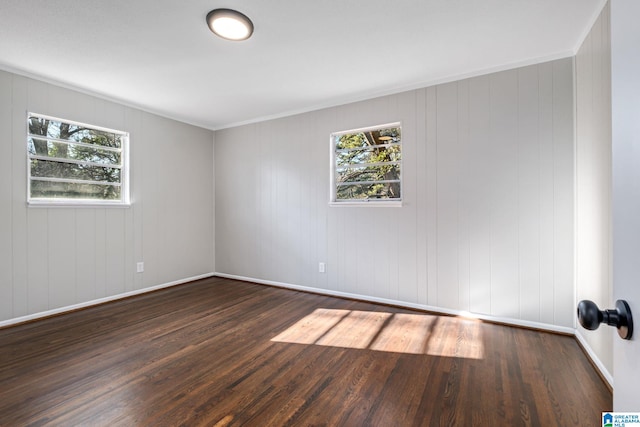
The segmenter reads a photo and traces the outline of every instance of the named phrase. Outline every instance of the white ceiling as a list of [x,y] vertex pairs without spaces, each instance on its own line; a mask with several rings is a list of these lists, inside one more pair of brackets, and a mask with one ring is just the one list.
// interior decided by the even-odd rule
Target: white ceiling
[[[0,68],[87,92],[202,127],[216,129],[296,113],[504,69],[574,55],[606,0],[226,0],[0,0]],[[251,40],[233,43],[217,38],[206,26],[205,17],[212,8],[232,7],[251,17],[256,28]]]

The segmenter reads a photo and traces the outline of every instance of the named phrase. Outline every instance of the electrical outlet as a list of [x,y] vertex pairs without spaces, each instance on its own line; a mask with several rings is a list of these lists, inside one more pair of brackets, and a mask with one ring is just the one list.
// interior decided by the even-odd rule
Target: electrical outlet
[[136,266],[136,269],[137,273],[141,273],[144,272],[144,262],[138,262]]
[[319,264],[318,271],[321,273],[325,273],[326,269],[325,263],[324,262],[320,262]]

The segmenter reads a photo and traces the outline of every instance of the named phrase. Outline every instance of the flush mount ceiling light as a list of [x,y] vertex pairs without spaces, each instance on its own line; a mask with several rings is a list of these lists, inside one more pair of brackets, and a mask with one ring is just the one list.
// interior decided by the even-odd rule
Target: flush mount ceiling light
[[222,38],[230,40],[239,41],[248,39],[253,34],[253,23],[247,16],[237,11],[229,9],[215,9],[208,13],[206,19],[208,25],[211,31]]

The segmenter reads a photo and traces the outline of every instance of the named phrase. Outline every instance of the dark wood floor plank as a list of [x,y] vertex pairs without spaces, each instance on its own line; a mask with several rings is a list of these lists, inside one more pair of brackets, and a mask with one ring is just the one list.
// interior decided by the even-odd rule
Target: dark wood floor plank
[[375,426],[596,425],[602,411],[612,410],[612,396],[573,338],[483,322],[292,291],[219,278],[212,278],[43,320],[0,330],[0,426],[46,425],[139,426]]

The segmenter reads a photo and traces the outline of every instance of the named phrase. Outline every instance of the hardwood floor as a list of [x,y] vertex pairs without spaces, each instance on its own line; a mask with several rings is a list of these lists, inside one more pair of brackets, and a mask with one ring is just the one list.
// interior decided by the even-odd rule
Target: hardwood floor
[[0,425],[119,426],[493,426],[599,425],[602,411],[612,410],[612,396],[573,338],[454,317],[448,317],[216,278],[212,278],[27,324],[0,330]]

